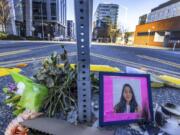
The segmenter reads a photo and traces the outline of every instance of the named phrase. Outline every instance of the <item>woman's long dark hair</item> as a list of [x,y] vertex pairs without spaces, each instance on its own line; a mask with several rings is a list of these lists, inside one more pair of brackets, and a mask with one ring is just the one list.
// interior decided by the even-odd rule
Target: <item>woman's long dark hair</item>
[[122,113],[126,111],[126,101],[123,94],[125,90],[125,87],[129,87],[132,94],[132,98],[129,105],[130,105],[130,112],[135,112],[136,108],[137,110],[138,105],[136,100],[135,97],[132,87],[128,84],[124,84],[121,96],[120,101],[115,107],[115,111],[118,113]]

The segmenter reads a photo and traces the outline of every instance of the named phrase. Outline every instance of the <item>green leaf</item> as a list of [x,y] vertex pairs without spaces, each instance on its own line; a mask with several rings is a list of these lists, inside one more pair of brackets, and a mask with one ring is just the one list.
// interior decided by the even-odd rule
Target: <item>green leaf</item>
[[46,81],[47,85],[49,88],[53,87],[55,83],[54,82],[52,78],[47,78]]
[[16,116],[17,116],[25,111],[25,109],[23,108],[19,108],[21,109],[15,109],[17,110],[13,111],[13,115]]
[[48,77],[44,74],[37,74],[36,78],[40,81],[45,80],[46,77]]
[[12,98],[5,100],[6,105],[7,104],[16,102],[20,100],[21,96],[19,95],[15,95],[17,96],[13,96]]
[[[20,100],[17,105],[32,111],[38,111],[40,110],[42,106],[44,101],[46,98],[48,94],[48,88],[43,85],[42,85],[35,83],[31,80],[25,76],[22,75],[18,73],[14,74],[13,73],[13,78],[17,83],[19,82],[23,82],[25,85],[26,86],[24,90],[23,94],[20,99]],[[17,100],[19,100],[14,97],[12,97],[14,98],[6,102],[12,102]]]
[[8,92],[8,88],[3,88],[3,91],[6,95]]

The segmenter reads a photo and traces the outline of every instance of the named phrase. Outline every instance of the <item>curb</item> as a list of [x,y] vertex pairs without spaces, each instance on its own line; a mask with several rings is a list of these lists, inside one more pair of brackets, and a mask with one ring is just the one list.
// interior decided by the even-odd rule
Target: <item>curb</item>
[[163,74],[157,75],[155,73],[151,73],[145,70],[135,68],[129,67],[126,66],[126,71],[124,72],[131,73],[135,73],[140,74],[144,73],[146,74],[150,74],[151,80],[151,86],[153,86],[155,88],[161,87],[168,86],[176,88],[178,88],[179,90],[180,86],[180,78],[175,77]]

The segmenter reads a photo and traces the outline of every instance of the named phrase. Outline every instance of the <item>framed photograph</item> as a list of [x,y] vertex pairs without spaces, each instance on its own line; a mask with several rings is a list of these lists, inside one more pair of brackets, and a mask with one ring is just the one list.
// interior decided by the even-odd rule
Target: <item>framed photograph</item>
[[100,126],[104,126],[121,124],[137,122],[142,120],[151,121],[153,120],[153,112],[152,101],[150,85],[150,75],[144,74],[137,74],[115,73],[110,73],[102,72],[99,74],[100,82],[100,104],[99,117],[100,121],[99,122]]

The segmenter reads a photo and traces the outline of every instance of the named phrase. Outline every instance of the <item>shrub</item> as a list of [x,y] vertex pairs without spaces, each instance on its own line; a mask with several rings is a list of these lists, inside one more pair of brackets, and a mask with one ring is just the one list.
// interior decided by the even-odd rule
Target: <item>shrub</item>
[[37,37],[29,36],[25,38],[28,40],[41,40],[41,38]]
[[0,40],[3,40],[7,38],[7,34],[3,32],[0,32]]
[[13,35],[8,35],[5,33],[0,32],[0,40],[23,40],[23,38],[19,36]]
[[8,35],[6,39],[4,40],[23,40],[23,38],[19,36],[13,35]]

